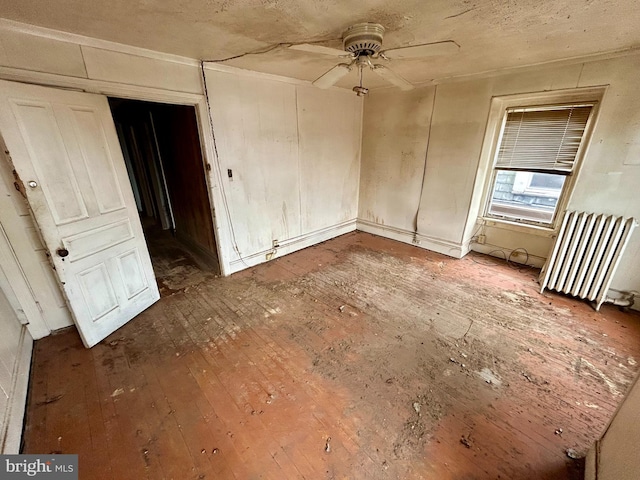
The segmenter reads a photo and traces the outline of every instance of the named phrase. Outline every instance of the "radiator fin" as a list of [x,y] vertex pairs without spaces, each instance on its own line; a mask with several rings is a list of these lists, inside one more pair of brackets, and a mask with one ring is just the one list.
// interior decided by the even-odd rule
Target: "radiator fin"
[[597,311],[604,302],[612,280],[625,248],[637,223],[635,219],[618,216],[583,212],[566,211],[560,230],[551,253],[540,274],[541,293],[546,288],[594,302]]

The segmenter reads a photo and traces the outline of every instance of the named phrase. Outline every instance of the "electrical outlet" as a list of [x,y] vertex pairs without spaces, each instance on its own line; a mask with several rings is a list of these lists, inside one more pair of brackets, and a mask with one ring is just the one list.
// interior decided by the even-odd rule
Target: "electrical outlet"
[[279,248],[280,247],[279,242],[277,239],[274,239],[272,242],[272,246],[275,250],[275,248]]
[[486,235],[482,234],[477,236],[477,243],[480,244],[485,244],[486,242]]

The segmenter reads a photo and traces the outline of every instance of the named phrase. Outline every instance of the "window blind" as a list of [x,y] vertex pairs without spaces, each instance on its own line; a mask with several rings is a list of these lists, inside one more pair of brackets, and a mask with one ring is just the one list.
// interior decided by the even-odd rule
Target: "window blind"
[[495,168],[502,168],[524,170],[547,170],[567,173],[572,171],[588,119],[593,105],[575,105],[551,108],[531,109],[516,108],[507,110],[507,116]]

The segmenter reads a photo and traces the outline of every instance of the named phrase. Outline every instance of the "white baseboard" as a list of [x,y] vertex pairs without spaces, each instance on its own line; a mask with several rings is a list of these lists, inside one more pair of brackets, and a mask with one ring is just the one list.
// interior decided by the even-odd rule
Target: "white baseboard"
[[294,252],[311,246],[336,237],[356,230],[356,218],[345,222],[288,239],[279,241],[279,247],[275,249],[269,249],[245,256],[240,259],[231,260],[229,267],[229,274],[235,273],[242,270]]
[[7,407],[4,418],[2,436],[2,454],[19,454],[20,450],[27,399],[31,361],[33,345],[33,340],[25,325],[23,326],[20,341],[20,346],[14,367],[11,392],[9,396]]
[[463,244],[453,242],[446,240],[415,233],[411,231],[399,228],[379,224],[358,218],[357,223],[357,230],[358,230],[412,245],[456,258],[461,258],[468,253],[468,244],[466,248]]

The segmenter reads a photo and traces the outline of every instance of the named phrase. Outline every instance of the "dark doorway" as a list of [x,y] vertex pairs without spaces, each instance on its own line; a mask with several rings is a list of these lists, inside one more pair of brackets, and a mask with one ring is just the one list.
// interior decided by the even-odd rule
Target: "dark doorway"
[[192,285],[220,272],[211,208],[205,174],[206,168],[200,142],[196,113],[194,106],[171,105],[115,98],[109,98],[110,104],[128,172],[161,293],[167,293]]

